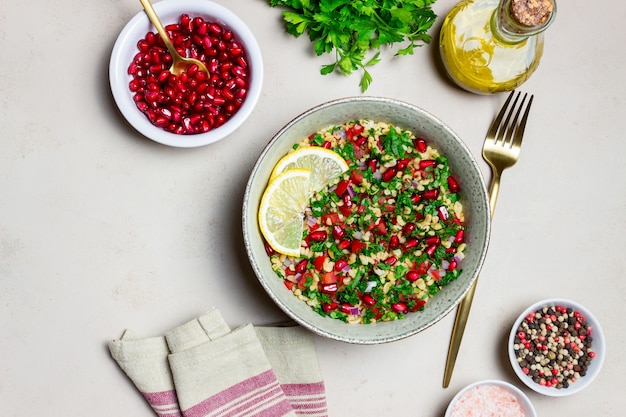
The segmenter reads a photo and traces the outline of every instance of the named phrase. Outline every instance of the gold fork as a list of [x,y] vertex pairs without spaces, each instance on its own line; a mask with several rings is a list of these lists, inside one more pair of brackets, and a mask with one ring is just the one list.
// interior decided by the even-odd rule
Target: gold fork
[[[492,178],[489,199],[491,218],[493,217],[500,186],[500,180],[502,172],[516,163],[519,158],[523,136],[533,98],[532,94],[527,102],[528,94],[524,94],[522,100],[518,103],[522,93],[512,91],[487,132],[482,152],[483,157],[490,166],[492,171]],[[478,280],[478,276],[469,291],[459,305],[456,315],[447,357],[443,383],[443,387],[448,388],[472,303]],[[515,98],[511,107],[508,106],[515,95]]]

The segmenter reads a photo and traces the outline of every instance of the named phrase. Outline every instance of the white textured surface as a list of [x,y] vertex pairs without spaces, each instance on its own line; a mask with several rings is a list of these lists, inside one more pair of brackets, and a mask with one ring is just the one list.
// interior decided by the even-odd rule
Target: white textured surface
[[[158,335],[216,305],[232,327],[248,322],[263,323],[284,318],[256,281],[244,253],[241,230],[241,206],[244,187],[255,160],[271,136],[300,112],[330,99],[359,94],[358,77],[320,76],[317,70],[329,59],[315,57],[306,38],[294,39],[283,32],[279,10],[270,8],[265,0],[219,1],[241,16],[257,36],[265,58],[265,85],[258,106],[243,128],[224,141],[199,149],[174,149],[145,140],[125,122],[115,107],[108,87],[107,68],[114,39],[125,24],[141,7],[138,1],[92,2],[34,0],[26,10],[21,2],[0,3],[0,40],[4,48],[0,68],[0,382],[3,417],[42,415],[62,416],[152,415],[150,409],[110,357],[105,343],[129,327],[148,335]],[[546,33],[546,50],[539,69],[522,89],[536,94],[520,162],[505,174],[493,226],[491,243],[450,389],[440,388],[453,315],[414,337],[381,346],[356,346],[315,337],[327,389],[330,415],[442,415],[451,397],[466,384],[483,379],[503,379],[520,386],[507,362],[505,340],[516,315],[531,303],[551,296],[581,301],[601,322],[607,338],[607,356],[602,372],[590,387],[563,402],[527,391],[539,415],[583,415],[622,416],[621,391],[626,366],[621,358],[626,339],[620,318],[626,311],[623,251],[626,246],[626,166],[622,157],[626,152],[626,87],[623,76],[626,60],[622,45],[626,4],[619,1],[593,11],[593,20],[581,25],[581,16],[591,16],[588,1],[561,1],[557,20]],[[479,157],[485,131],[506,96],[473,96],[448,84],[437,65],[436,41],[409,57],[390,58],[371,70],[374,81],[367,94],[393,97],[420,106],[448,123]],[[437,0],[437,29],[454,0]],[[488,178],[487,165],[479,160]]]

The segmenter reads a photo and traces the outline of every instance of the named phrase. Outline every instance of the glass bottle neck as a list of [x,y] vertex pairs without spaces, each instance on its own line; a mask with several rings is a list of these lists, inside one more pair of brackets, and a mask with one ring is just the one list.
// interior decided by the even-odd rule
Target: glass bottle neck
[[520,23],[516,18],[511,6],[512,0],[500,0],[498,5],[493,14],[490,23],[492,32],[497,39],[504,43],[515,44],[522,42],[531,36],[535,36],[547,29],[553,21],[556,15],[556,0],[549,0],[551,7],[551,11],[543,21],[533,26],[528,26]]

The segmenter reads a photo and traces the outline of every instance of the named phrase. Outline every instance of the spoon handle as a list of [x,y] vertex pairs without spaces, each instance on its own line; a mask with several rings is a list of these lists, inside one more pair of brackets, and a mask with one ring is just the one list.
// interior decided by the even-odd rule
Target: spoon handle
[[176,57],[179,55],[171,42],[169,36],[154,9],[152,3],[148,0],[139,0],[143,7],[149,19],[150,20],[162,39],[166,47],[172,56],[172,57]]

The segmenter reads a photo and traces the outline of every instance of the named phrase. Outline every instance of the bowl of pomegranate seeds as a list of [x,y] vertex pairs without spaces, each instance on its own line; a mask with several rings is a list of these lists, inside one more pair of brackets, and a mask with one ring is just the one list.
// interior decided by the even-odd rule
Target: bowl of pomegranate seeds
[[137,13],[123,29],[113,47],[109,68],[110,85],[114,99],[124,117],[137,131],[156,142],[175,147],[197,147],[213,143],[230,135],[242,125],[252,112],[260,96],[263,79],[263,63],[259,46],[249,27],[236,15],[225,7],[210,1],[182,0],[162,0],[154,4],[154,8],[169,35],[173,45],[182,56],[198,59],[205,64],[208,74],[191,65],[181,74],[175,76],[169,70],[173,59],[143,9]]
[[415,334],[438,322],[457,305],[472,285],[485,258],[489,235],[489,206],[483,177],[474,157],[458,136],[444,123],[426,111],[408,103],[381,97],[348,97],[320,104],[293,119],[273,137],[260,156],[250,176],[244,196],[243,227],[245,245],[250,262],[259,281],[273,301],[290,317],[304,327],[323,336],[354,344],[374,344],[395,341]]
[[605,356],[605,337],[599,322],[591,312],[579,303],[567,299],[553,298],[535,303],[522,312],[515,322],[509,335],[508,348],[509,359],[516,374],[524,384],[536,392],[549,396],[565,396],[575,394],[590,385],[600,372]]

